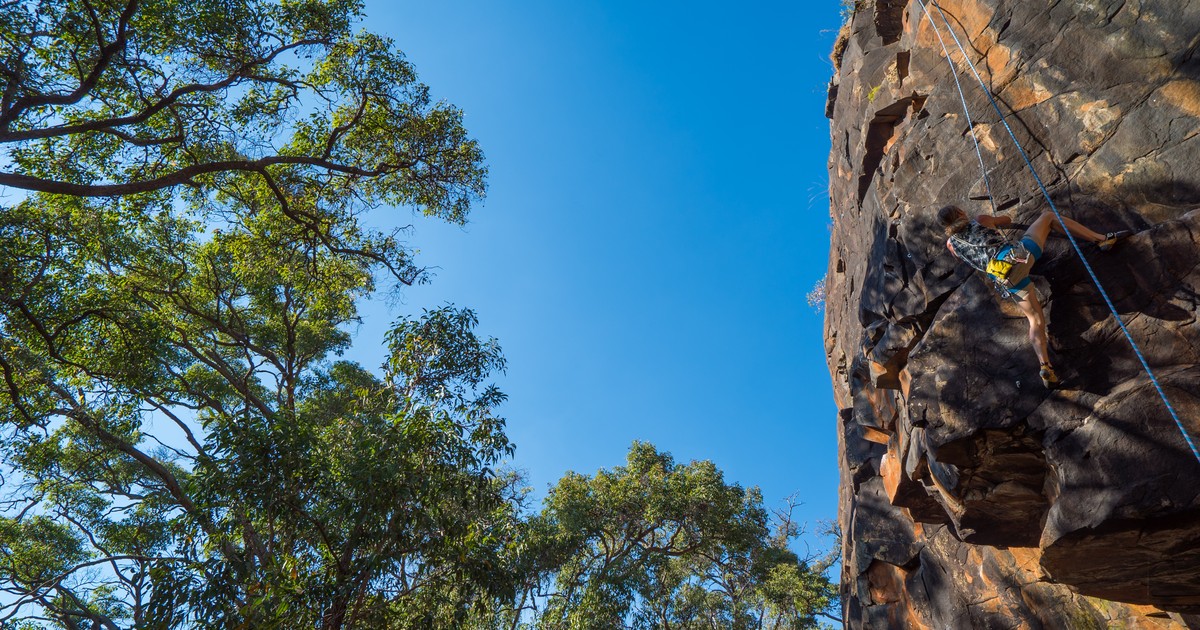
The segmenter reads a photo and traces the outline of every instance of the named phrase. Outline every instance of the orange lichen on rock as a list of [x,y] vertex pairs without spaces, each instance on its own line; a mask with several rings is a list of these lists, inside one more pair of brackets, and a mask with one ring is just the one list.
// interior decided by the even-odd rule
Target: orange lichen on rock
[[901,567],[883,562],[874,561],[867,571],[872,601],[877,604],[900,602],[904,597],[905,589],[904,584],[907,574]]
[[1016,78],[1003,89],[1002,95],[1009,107],[1018,112],[1041,103],[1052,97],[1053,93],[1036,79],[1028,75],[1023,75]]
[[1193,117],[1200,117],[1200,82],[1188,79],[1181,79],[1169,82],[1157,91],[1156,96],[1160,96],[1166,103],[1174,107],[1183,113]]

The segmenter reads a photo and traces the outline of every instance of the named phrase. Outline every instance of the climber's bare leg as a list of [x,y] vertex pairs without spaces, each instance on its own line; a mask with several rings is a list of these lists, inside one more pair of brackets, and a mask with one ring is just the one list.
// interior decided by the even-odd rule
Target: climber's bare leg
[[1015,302],[1029,322],[1029,337],[1040,364],[1049,366],[1050,360],[1048,346],[1048,339],[1047,324],[1042,305],[1035,289],[1031,285],[1025,299]]
[[[1046,239],[1051,230],[1063,234],[1064,230],[1058,219],[1052,212],[1047,210],[1042,212],[1040,216],[1033,222],[1025,232],[1025,236],[1032,238],[1039,247],[1044,247]],[[1092,230],[1072,219],[1063,216],[1063,222],[1072,235],[1086,242],[1099,243],[1104,240],[1105,236]]]

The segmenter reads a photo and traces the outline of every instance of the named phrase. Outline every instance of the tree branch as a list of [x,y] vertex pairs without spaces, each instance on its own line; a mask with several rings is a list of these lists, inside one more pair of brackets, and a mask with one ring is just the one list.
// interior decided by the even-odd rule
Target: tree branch
[[[130,0],[123,10],[119,17],[114,41],[100,47],[100,56],[89,73],[75,90],[67,94],[31,95],[16,100],[9,109],[0,113],[0,131],[7,131],[9,127],[24,111],[33,108],[55,105],[68,105],[76,103],[95,87],[100,77],[110,64],[115,56],[124,49],[127,42],[127,30],[129,23],[137,9],[139,0]],[[98,40],[98,45],[103,40]]]
[[341,174],[362,177],[375,177],[411,168],[417,164],[416,160],[408,160],[395,164],[382,163],[371,169],[338,163],[307,156],[270,156],[252,160],[226,160],[192,165],[152,179],[119,184],[83,184],[45,179],[16,173],[0,173],[0,185],[37,192],[84,197],[114,197],[151,192],[192,182],[196,177],[208,174],[224,172],[244,172],[261,173],[265,167],[277,165],[310,166]]
[[17,131],[8,131],[6,126],[0,126],[0,143],[7,143],[58,137],[95,131],[111,133],[140,146],[165,143],[167,140],[139,144],[130,136],[123,136],[116,133],[114,128],[142,123],[189,94],[215,92],[228,88],[242,79],[254,79],[265,82],[283,82],[275,78],[252,74],[254,68],[270,63],[281,54],[300,47],[314,45],[329,45],[328,41],[316,39],[305,39],[296,41],[273,50],[270,54],[244,63],[219,82],[208,84],[189,84],[177,88],[157,102],[137,113],[126,116],[93,120],[83,123]]

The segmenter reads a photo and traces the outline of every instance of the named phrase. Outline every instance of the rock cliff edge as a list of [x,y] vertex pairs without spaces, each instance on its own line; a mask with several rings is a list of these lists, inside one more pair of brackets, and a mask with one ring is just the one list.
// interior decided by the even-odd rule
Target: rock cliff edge
[[[1065,240],[1052,238],[1033,273],[1048,314],[1053,355],[1066,387],[1053,392],[1042,388],[1024,317],[975,273],[949,256],[934,216],[939,207],[952,202],[975,214],[991,211],[954,75],[962,82],[998,211],[1026,224],[1048,205],[932,4],[930,8],[955,63],[953,70],[918,0],[860,0],[835,49],[828,105],[832,142],[829,170],[832,223],[831,257],[826,283],[826,349],[839,411],[844,607],[848,628],[1200,628],[1200,467],[1074,251]],[[1106,254],[1084,245],[1086,255],[1192,437],[1200,436],[1200,0],[942,0],[939,4],[1062,212],[1101,231],[1128,229],[1137,233]]]

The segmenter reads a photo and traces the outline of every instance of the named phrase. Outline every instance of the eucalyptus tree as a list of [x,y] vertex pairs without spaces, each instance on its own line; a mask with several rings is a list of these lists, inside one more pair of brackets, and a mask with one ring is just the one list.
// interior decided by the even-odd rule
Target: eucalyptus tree
[[[0,4],[0,142],[9,163],[0,171],[0,185],[32,191],[87,197],[110,197],[160,191],[183,185],[207,193],[232,174],[253,174],[282,202],[300,181],[340,203],[381,201],[419,205],[425,211],[454,221],[464,221],[472,197],[482,192],[484,175],[478,146],[466,137],[458,110],[431,102],[427,88],[417,81],[413,68],[385,37],[355,30],[362,2],[354,0],[229,0],[213,2],[170,0],[11,0]],[[318,229],[322,221],[297,211],[296,217]]]
[[606,628],[685,629],[794,629],[819,627],[821,617],[840,622],[828,611],[837,604],[837,588],[823,575],[836,557],[798,557],[789,544],[801,534],[790,508],[771,514],[763,506],[760,491],[725,482],[722,472],[708,460],[680,464],[648,443],[634,443],[625,465],[599,471],[595,475],[567,474],[552,489],[540,514],[530,520],[520,540],[522,581],[515,604],[509,610],[510,627],[581,630]]
[[512,591],[502,554],[515,529],[514,481],[491,470],[511,449],[495,409],[504,396],[486,382],[504,364],[495,341],[476,337],[472,312],[448,307],[398,322],[387,339],[388,363],[378,372],[337,358],[348,346],[358,304],[380,282],[411,284],[426,278],[399,232],[367,229],[361,215],[380,205],[403,207],[459,224],[484,192],[486,169],[455,108],[435,101],[388,39],[359,30],[361,3],[343,0],[15,0],[0,3],[0,183],[7,188],[0,216],[0,623],[67,628],[176,627],[409,627],[451,625],[479,604]]

